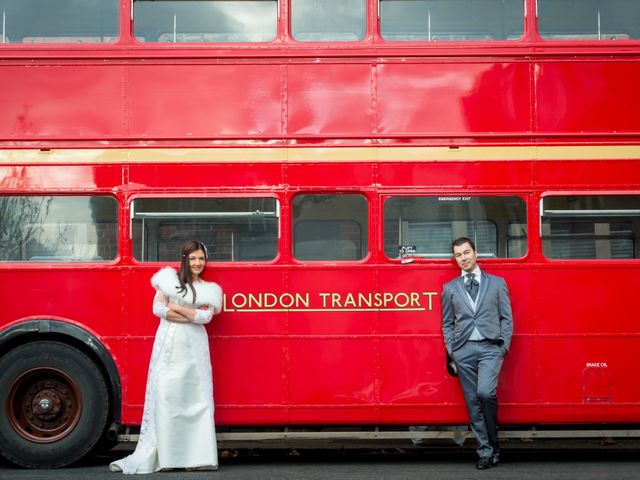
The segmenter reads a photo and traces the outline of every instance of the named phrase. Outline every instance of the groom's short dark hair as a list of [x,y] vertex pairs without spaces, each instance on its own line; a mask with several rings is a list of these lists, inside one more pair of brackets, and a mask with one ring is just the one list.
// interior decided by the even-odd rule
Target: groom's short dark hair
[[451,248],[452,254],[453,252],[454,247],[464,245],[462,244],[469,243],[475,253],[476,247],[473,241],[470,239],[466,237],[460,237],[452,241]]

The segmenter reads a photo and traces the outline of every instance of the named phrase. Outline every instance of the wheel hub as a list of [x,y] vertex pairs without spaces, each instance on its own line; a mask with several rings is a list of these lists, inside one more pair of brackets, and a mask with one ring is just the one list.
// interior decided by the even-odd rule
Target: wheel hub
[[62,399],[58,392],[52,388],[46,388],[34,394],[31,406],[31,410],[35,418],[44,422],[50,421],[59,416],[62,410]]
[[75,382],[62,371],[50,368],[38,368],[24,373],[12,383],[9,394],[9,402],[12,407],[9,413],[9,419],[14,430],[24,438],[37,443],[51,443],[59,440],[69,434],[78,422],[82,408],[81,395]]

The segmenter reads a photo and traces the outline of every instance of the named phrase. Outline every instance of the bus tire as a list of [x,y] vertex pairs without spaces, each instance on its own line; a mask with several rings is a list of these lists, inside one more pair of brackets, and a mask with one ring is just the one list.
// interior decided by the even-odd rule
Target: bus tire
[[87,355],[73,347],[56,341],[37,341],[20,346],[0,358],[0,395],[2,410],[0,417],[0,454],[15,465],[31,468],[63,467],[80,459],[94,447],[105,430],[109,412],[109,398],[105,379],[96,364]]

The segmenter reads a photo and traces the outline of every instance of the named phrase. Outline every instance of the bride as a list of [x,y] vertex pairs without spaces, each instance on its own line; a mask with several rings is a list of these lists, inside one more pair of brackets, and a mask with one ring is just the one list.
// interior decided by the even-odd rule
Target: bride
[[215,436],[212,374],[207,333],[203,325],[211,321],[213,315],[221,312],[222,292],[217,284],[200,280],[207,261],[207,251],[205,245],[198,241],[189,241],[183,247],[179,273],[170,267],[163,268],[152,277],[151,282],[156,291],[153,303],[153,313],[161,319],[156,334],[149,367],[142,423],[138,444],[133,454],[110,464],[109,470],[129,474],[153,473],[160,470],[180,468],[191,470],[215,470],[218,464],[216,440]]

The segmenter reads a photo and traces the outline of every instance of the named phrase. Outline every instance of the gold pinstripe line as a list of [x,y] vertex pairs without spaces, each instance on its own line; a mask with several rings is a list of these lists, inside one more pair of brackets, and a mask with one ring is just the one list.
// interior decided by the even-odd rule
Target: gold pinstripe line
[[462,146],[458,148],[438,147],[307,147],[288,148],[248,147],[117,149],[10,149],[0,150],[0,165],[15,164],[96,164],[169,163],[239,163],[252,162],[256,163],[377,162],[497,161],[506,160],[518,161],[535,160],[607,160],[640,159],[640,146],[599,145],[595,146]]

